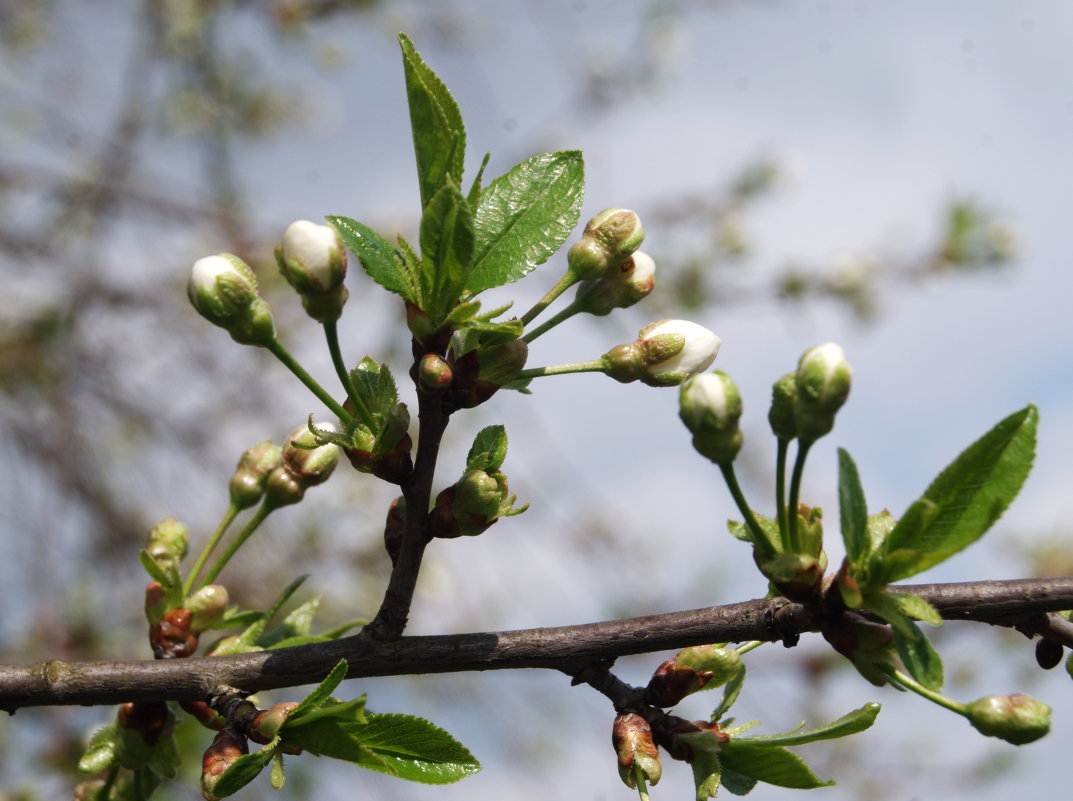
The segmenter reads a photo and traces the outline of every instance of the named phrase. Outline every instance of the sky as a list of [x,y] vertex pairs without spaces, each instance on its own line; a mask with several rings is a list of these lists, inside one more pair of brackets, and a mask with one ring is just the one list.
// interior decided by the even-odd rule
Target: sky
[[[582,220],[609,205],[633,208],[642,216],[679,193],[716,190],[747,160],[772,153],[787,167],[778,191],[747,216],[755,271],[773,275],[789,261],[828,265],[852,252],[913,253],[935,238],[941,208],[953,197],[975,198],[1017,226],[1020,257],[999,274],[933,278],[885,297],[878,322],[864,327],[834,304],[725,306],[697,319],[724,339],[718,362],[739,382],[745,401],[746,449],[762,477],[775,452],[765,422],[770,386],[810,345],[837,340],[854,366],[854,387],[834,434],[817,446],[805,488],[809,499],[829,509],[829,530],[835,538],[835,446],[854,452],[872,506],[900,513],[946,463],[997,420],[1033,401],[1041,410],[1039,454],[1028,486],[985,543],[920,578],[924,581],[1017,577],[1025,567],[1011,556],[1028,538],[1064,530],[1072,510],[1065,461],[1073,436],[1073,354],[1068,187],[1073,185],[1073,58],[1069,51],[1073,8],[1062,2],[675,2],[456,2],[437,3],[437,20],[456,19],[461,39],[445,43],[419,3],[399,3],[398,21],[458,98],[469,132],[469,176],[486,150],[492,153],[491,176],[542,150],[580,148],[586,153],[587,191]],[[526,515],[499,523],[487,536],[442,548],[416,602],[413,633],[442,632],[444,598],[457,605],[452,620],[476,621],[483,630],[573,623],[606,613],[608,586],[616,604],[634,614],[725,603],[764,593],[745,552],[723,529],[733,510],[713,468],[689,450],[674,391],[619,385],[600,376],[548,377],[529,399],[503,393],[484,407],[482,420],[457,423],[460,432],[503,421],[512,440],[506,469],[522,501],[537,501]],[[284,47],[270,66],[283,85],[303,89],[296,127],[277,140],[251,145],[237,159],[267,231],[293,220],[341,213],[383,228],[411,224],[417,196],[393,17],[371,26],[364,18],[311,30],[336,65],[329,70]],[[553,676],[523,676],[464,683],[445,677],[419,681],[421,699],[448,694],[446,725],[475,750],[489,749],[486,771],[454,788],[427,790],[428,798],[564,796],[597,799],[629,798],[617,781],[606,741],[611,719],[605,702]],[[1033,690],[1055,706],[1056,729],[1048,740],[1017,753],[1024,771],[963,790],[942,782],[916,787],[917,797],[992,799],[1059,787],[1060,751],[1072,728],[1067,676],[1049,675]],[[1000,752],[936,709],[847,681],[838,683],[839,714],[869,698],[891,703],[881,736],[952,742],[957,765]],[[523,713],[551,726],[553,714],[517,703],[520,694],[571,705],[565,720],[578,737],[568,753],[534,741],[537,758],[503,765],[486,717],[463,712],[472,689],[486,687],[482,707],[501,703],[505,725]],[[651,83],[611,106],[581,103],[577,63],[627,65],[642,57],[641,20],[665,14]],[[531,352],[530,366],[588,359],[634,336],[634,321],[583,321],[546,335]],[[788,684],[779,674],[786,653],[759,662],[753,710],[773,727],[790,728],[799,721],[777,719]],[[122,12],[91,20],[89,7],[66,12],[102,34],[81,55],[105,63],[123,49]],[[182,145],[162,142],[151,169],[183,188]],[[516,287],[522,309],[555,281],[562,257]],[[386,315],[375,310],[340,325],[354,351]],[[610,540],[578,543],[592,503],[612,522]],[[260,46],[264,32],[237,12],[230,30],[236,49]],[[382,680],[362,684],[383,708],[408,704],[407,691]],[[657,799],[688,793],[688,769],[667,763]],[[426,788],[395,787],[377,778],[371,785],[375,798],[425,798]],[[114,98],[118,88],[86,71],[86,96]],[[645,249],[655,253],[673,247],[650,225]],[[854,797],[851,785],[814,792],[832,800]],[[351,293],[380,291],[354,269]],[[596,549],[602,560],[571,560],[571,549]],[[463,454],[469,442],[459,433],[447,453]],[[920,746],[925,775],[942,773]],[[985,691],[1013,692],[1008,675]],[[1030,648],[1021,645],[1014,666],[1031,663]],[[753,798],[785,798],[787,793],[763,789]],[[179,266],[204,253],[173,253]],[[636,666],[638,683],[656,660]],[[525,794],[509,783],[526,774]],[[353,774],[333,773],[342,789]],[[487,602],[512,596],[524,603]]]

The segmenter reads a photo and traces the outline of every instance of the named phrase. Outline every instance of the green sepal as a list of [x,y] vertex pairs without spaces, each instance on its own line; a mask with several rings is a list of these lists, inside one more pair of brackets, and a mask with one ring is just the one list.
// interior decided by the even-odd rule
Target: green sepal
[[461,186],[465,149],[465,129],[459,108],[444,83],[425,63],[406,34],[399,34],[399,40],[403,55],[404,69],[422,206],[426,206],[448,179]]
[[211,791],[216,798],[222,798],[232,795],[255,779],[264,768],[275,756],[280,744],[280,739],[277,735],[272,742],[257,751],[241,756],[222,773]]
[[882,551],[873,555],[869,571],[873,586],[903,579],[942,562],[979,539],[1001,515],[1016,496],[1028,475],[1034,458],[1038,412],[1035,406],[1030,405],[1002,420],[961,454],[939,475],[899,521],[886,539]]
[[507,436],[503,425],[493,425],[482,429],[476,436],[467,456],[466,470],[480,470],[490,473],[499,469],[505,460],[507,453]]
[[357,256],[363,268],[372,280],[389,291],[399,295],[404,299],[413,302],[417,301],[420,289],[413,272],[406,269],[405,263],[398,252],[390,242],[371,229],[359,222],[350,218],[341,216],[327,216],[327,220],[339,234],[347,248]]
[[563,151],[534,157],[522,162],[492,182],[481,194],[474,217],[475,245],[472,272],[465,288],[473,294],[518,280],[543,263],[562,246],[578,222],[584,191],[584,166],[581,151]]

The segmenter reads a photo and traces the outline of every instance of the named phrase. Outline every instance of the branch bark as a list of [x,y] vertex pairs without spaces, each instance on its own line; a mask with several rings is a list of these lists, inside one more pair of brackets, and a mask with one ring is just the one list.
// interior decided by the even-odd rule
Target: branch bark
[[[802,606],[778,597],[681,612],[572,626],[498,632],[404,637],[386,643],[361,635],[325,643],[239,655],[172,660],[61,662],[0,666],[0,708],[13,714],[18,708],[47,705],[98,705],[140,700],[205,700],[223,685],[251,692],[319,682],[341,658],[349,663],[348,678],[524,668],[553,669],[575,674],[593,662],[714,642],[785,641],[800,633],[817,630],[812,615]],[[900,586],[890,588],[918,595],[936,607],[944,618],[1015,627],[1042,614],[1073,608],[1073,576],[1051,578]]]

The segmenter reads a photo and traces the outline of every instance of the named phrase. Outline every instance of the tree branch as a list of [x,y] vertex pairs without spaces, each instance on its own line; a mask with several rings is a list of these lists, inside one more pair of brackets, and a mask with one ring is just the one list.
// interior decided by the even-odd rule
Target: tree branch
[[[341,658],[349,662],[348,678],[522,668],[556,669],[575,675],[591,663],[626,655],[676,649],[698,644],[755,640],[785,641],[816,628],[812,614],[802,606],[777,597],[689,611],[572,626],[487,633],[404,637],[386,643],[361,635],[314,645],[227,656],[154,661],[92,662],[48,662],[35,664],[0,666],[0,708],[9,712],[28,706],[110,704],[138,700],[205,700],[221,684],[251,692],[313,683],[322,679]],[[891,588],[920,596],[936,607],[945,618],[1014,626],[1041,614],[1073,608],[1073,576],[1054,578],[896,586]]]

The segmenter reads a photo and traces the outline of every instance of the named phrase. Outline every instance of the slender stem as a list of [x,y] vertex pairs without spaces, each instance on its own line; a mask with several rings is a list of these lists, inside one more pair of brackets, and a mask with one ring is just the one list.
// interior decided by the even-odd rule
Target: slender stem
[[885,672],[888,678],[907,689],[942,707],[959,714],[966,716],[966,705],[955,701],[925,687],[917,682],[913,678],[899,670],[892,668]]
[[346,393],[362,422],[372,430],[375,430],[375,424],[368,408],[358,394],[342,357],[338,338],[337,321],[331,320],[323,323],[325,333],[332,361],[338,376]]
[[787,528],[788,534],[785,550],[796,554],[799,549],[798,526],[798,511],[800,487],[805,463],[809,449],[813,443],[799,440],[791,481],[788,508],[789,519]]
[[276,507],[263,502],[254,515],[243,529],[235,538],[224,553],[219,557],[199,584],[199,587],[210,584],[218,575],[238,550]]
[[789,441],[778,437],[776,465],[776,501],[777,519],[780,535],[784,540],[787,536],[786,495],[785,489],[786,473],[786,465],[789,445]]
[[575,315],[581,311],[577,302],[575,301],[539,326],[526,333],[520,338],[527,343],[530,343],[538,337]]
[[293,357],[276,338],[266,348],[274,355],[344,423],[349,423],[353,417],[343,409],[326,390],[317,383],[309,374]]
[[561,365],[550,366],[525,370],[518,374],[517,379],[523,379],[556,375],[589,372],[605,372],[608,364],[602,359]]
[[772,558],[775,554],[775,550],[767,535],[760,525],[748,504],[737,480],[732,461],[719,466],[727,486],[739,510],[742,514],[748,527],[753,535],[753,543],[763,558]]
[[643,771],[636,762],[633,766],[633,776],[639,796],[640,801],[650,801],[647,785]]
[[184,598],[190,594],[194,587],[197,579],[207,560],[219,543],[224,534],[234,520],[240,510],[235,504],[231,503],[210,539],[201,552],[183,584],[183,592]]
[[736,652],[741,656],[765,644],[764,641],[758,640],[754,640],[742,644],[736,647]]
[[526,313],[522,316],[521,320],[523,324],[527,325],[534,319],[549,305],[571,286],[577,283],[578,279],[574,276],[572,272],[568,271],[552,289]]
[[113,789],[120,769],[119,765],[115,765],[108,770],[103,784],[99,789],[96,797],[104,801],[109,801]]

